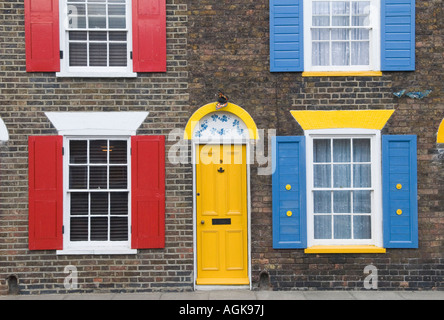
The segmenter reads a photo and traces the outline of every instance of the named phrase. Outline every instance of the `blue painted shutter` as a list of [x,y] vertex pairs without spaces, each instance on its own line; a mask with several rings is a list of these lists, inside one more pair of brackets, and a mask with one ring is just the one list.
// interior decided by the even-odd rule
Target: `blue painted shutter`
[[415,70],[415,0],[381,0],[381,71],[411,71]]
[[[272,177],[273,220],[273,248],[306,248],[307,239],[306,232],[306,176],[305,153],[305,136],[299,136],[297,137],[275,137],[272,141],[272,161],[274,169]],[[290,190],[285,189],[287,185],[291,186]],[[288,211],[292,212],[291,216],[287,216]]]
[[293,72],[303,71],[303,0],[270,0],[270,72],[294,71]]
[[[417,194],[417,149],[416,136],[408,136],[387,135],[382,137],[382,159],[383,181],[383,210],[384,248],[418,248],[418,217]],[[401,210],[402,214],[398,215],[396,210]]]

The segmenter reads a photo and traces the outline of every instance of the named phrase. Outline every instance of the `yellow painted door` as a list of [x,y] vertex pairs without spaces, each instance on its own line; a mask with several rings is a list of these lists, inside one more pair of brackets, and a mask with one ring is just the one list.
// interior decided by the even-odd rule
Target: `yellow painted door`
[[246,145],[198,145],[196,151],[197,155],[196,170],[196,196],[197,214],[196,227],[197,249],[197,277],[196,284],[201,285],[232,285],[249,284],[248,271],[248,234]]

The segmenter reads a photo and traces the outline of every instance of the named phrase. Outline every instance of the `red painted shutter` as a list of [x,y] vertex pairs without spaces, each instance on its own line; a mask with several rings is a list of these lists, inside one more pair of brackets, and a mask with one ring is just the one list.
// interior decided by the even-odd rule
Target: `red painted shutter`
[[132,153],[131,171],[132,187],[131,191],[132,197],[131,207],[132,213],[132,249],[161,248],[165,247],[165,136],[132,136]]
[[132,16],[133,26],[133,72],[166,72],[166,0],[133,0],[133,12]]
[[59,20],[59,0],[25,0],[25,30],[26,52],[26,70],[29,72],[56,72],[60,71]]
[[62,232],[63,224],[63,163],[62,152],[63,140],[62,136],[31,136],[28,141],[29,165],[29,250],[59,250],[63,249],[63,236]]

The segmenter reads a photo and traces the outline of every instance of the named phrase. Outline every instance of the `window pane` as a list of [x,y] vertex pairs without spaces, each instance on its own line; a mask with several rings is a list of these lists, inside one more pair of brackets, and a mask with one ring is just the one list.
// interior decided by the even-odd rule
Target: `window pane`
[[70,43],[69,46],[69,65],[72,66],[87,66],[87,44],[85,43]]
[[107,41],[107,32],[99,32],[93,31],[95,32],[89,32],[89,40],[94,41]]
[[121,15],[125,16],[126,12],[126,8],[125,5],[118,5],[110,4],[108,7],[108,13],[110,16],[115,15],[120,16],[118,15],[123,16]]
[[113,31],[115,32],[109,32],[109,40],[112,41],[125,41],[126,43],[127,37],[127,32],[119,32]]
[[334,179],[333,187],[336,188],[346,188],[351,187],[351,166],[347,164],[346,165],[342,164],[340,165],[334,165],[333,168],[333,181]]
[[80,218],[76,217],[70,219],[70,240],[73,241],[88,241],[88,217],[84,217]]
[[91,241],[104,241],[108,240],[108,218],[106,217],[92,217],[91,220]]
[[110,193],[111,201],[111,215],[127,215],[128,213],[128,193],[126,192],[112,192]]
[[356,162],[369,162],[371,161],[370,148],[370,139],[353,139],[353,161]]
[[106,192],[93,192],[90,194],[91,198],[91,215],[107,215],[108,213],[108,193]]
[[69,169],[69,188],[72,189],[87,189],[87,167],[85,166],[75,167],[71,166]]
[[[106,15],[106,4],[88,4],[88,15],[90,16],[94,16],[98,15],[101,16]],[[94,2],[98,2],[100,1],[96,1]],[[91,2],[90,0],[89,2]]]
[[331,165],[314,165],[314,187],[317,188],[327,188],[331,187]]
[[354,216],[353,219],[354,228],[353,237],[356,239],[371,239],[371,216],[365,215],[363,216]]
[[312,39],[315,40],[330,40],[330,34],[329,30],[325,29],[312,29]]
[[334,216],[334,239],[351,239],[351,216],[349,215],[338,215]]
[[111,139],[110,143],[109,152],[109,160],[111,164],[126,164],[127,162],[127,141],[112,141]]
[[356,188],[366,188],[371,187],[371,165],[369,164],[357,164],[353,165],[353,186]]
[[107,167],[105,166],[91,166],[90,169],[90,180],[89,178],[90,189],[106,189],[107,187]]
[[335,15],[349,15],[350,11],[350,3],[347,1],[342,2],[338,1],[336,2],[332,2],[332,14]]
[[313,42],[312,47],[312,61],[313,65],[318,66],[326,66],[330,65],[330,44],[327,42]]
[[331,139],[317,139],[313,140],[313,150],[314,162],[329,162],[331,161],[330,140]]
[[332,42],[332,65],[343,66],[348,66],[350,63],[350,47],[349,42]]
[[89,16],[88,19],[88,27],[91,29],[98,28],[102,28],[102,29],[106,28],[106,17],[102,17],[94,16],[93,17]]
[[110,224],[110,240],[113,241],[127,241],[128,239],[128,218],[126,217],[111,217]]
[[332,29],[331,32],[331,39],[334,40],[349,40],[350,36],[349,37],[350,31],[349,29]]
[[349,191],[334,191],[333,194],[333,205],[334,213],[350,213],[351,211],[351,192]]
[[314,205],[314,213],[331,213],[331,191],[315,191],[316,192],[313,192],[314,199],[313,197]]
[[109,28],[114,29],[125,29],[126,27],[126,21],[125,17],[109,17]]
[[109,65],[112,66],[127,66],[127,47],[126,43],[122,44],[118,43],[117,44],[113,43],[109,43]]
[[356,213],[371,213],[371,191],[353,191],[353,212]]
[[126,189],[127,187],[127,167],[125,166],[113,166],[109,168],[110,175],[109,186],[110,189]]
[[351,154],[350,147],[350,140],[348,139],[334,139],[333,142],[333,162],[350,162],[351,157],[350,152]]
[[352,42],[352,65],[369,65],[369,42],[367,41],[365,42]]
[[317,239],[331,239],[332,232],[331,229],[331,216],[329,215],[315,215],[314,218],[314,238]]
[[313,15],[330,15],[330,2],[328,1],[317,1],[313,2]]
[[90,43],[89,46],[89,65],[92,66],[107,66],[107,58],[108,54],[107,45],[106,43]]
[[70,209],[71,213],[71,215],[88,215],[88,204],[89,202],[88,197],[88,193],[71,193],[70,197],[71,201]]
[[78,163],[86,164],[87,162],[87,141],[85,141],[71,140],[69,145],[70,151],[70,161],[68,161],[72,164],[80,164]]
[[85,31],[73,31],[69,32],[69,40],[75,41],[86,41],[87,39],[88,33]]
[[96,164],[98,163],[102,164],[106,164],[107,162],[107,148],[108,148],[107,144],[107,140],[91,140],[90,143],[90,163]]

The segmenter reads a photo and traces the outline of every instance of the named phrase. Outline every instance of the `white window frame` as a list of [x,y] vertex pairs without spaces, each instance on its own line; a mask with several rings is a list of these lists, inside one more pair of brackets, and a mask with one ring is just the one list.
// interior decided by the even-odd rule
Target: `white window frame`
[[[373,245],[381,248],[383,244],[382,197],[382,173],[381,164],[382,160],[381,147],[381,137],[380,130],[362,129],[324,129],[320,130],[305,130],[306,144],[306,158],[307,168],[306,172],[307,186],[307,243],[308,247],[314,246],[331,245]],[[341,138],[369,138],[371,142],[371,177],[373,191],[372,196],[371,229],[371,239],[314,239],[314,219],[313,196],[314,183],[313,178],[313,138],[324,138],[328,139]]]
[[[304,15],[303,19],[304,45],[304,71],[309,72],[339,72],[376,71],[380,71],[381,60],[380,53],[381,48],[380,31],[381,30],[380,23],[381,19],[380,12],[380,0],[362,0],[371,2],[370,24],[369,29],[370,29],[369,58],[369,66],[312,66],[312,28],[319,28],[312,26],[312,6],[313,0],[304,0],[303,7]],[[342,0],[325,0],[330,2],[339,1],[344,1]]]
[[[60,63],[60,72],[55,73],[57,77],[90,77],[94,78],[101,77],[123,77],[128,78],[137,77],[137,73],[133,72],[133,62],[131,58],[132,47],[132,0],[127,0],[126,7],[126,22],[127,26],[125,30],[127,33],[127,67],[69,67],[69,49],[68,32],[70,31],[68,27],[69,22],[68,15],[68,0],[60,0],[60,11],[59,15],[60,19],[60,50],[63,51],[63,58]],[[124,31],[120,29],[116,29],[116,31]],[[101,29],[97,29],[99,32]]]
[[[130,155],[131,139],[127,136],[64,136],[63,139],[64,152],[63,165],[63,191],[64,195],[63,204],[63,223],[64,227],[63,242],[63,250],[56,252],[59,254],[132,254],[137,253],[137,250],[131,248],[131,159]],[[71,140],[103,140],[101,139],[127,141],[127,188],[124,190],[116,189],[111,191],[123,191],[128,192],[128,241],[70,241],[70,195],[71,193],[69,187],[69,146]],[[87,189],[85,192],[89,192]]]

